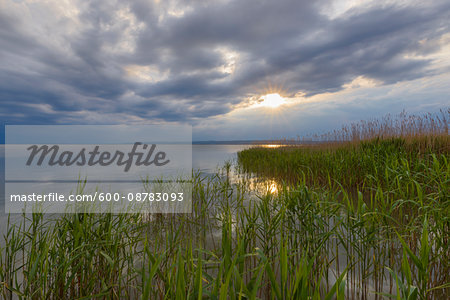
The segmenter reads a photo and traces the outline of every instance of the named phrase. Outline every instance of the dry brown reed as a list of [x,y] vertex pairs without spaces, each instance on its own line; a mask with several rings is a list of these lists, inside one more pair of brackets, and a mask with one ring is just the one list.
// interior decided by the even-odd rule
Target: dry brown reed
[[341,142],[350,141],[357,142],[363,140],[369,140],[375,138],[381,138],[402,137],[407,139],[424,136],[435,136],[448,135],[448,131],[450,118],[450,108],[442,109],[437,114],[429,113],[421,115],[408,114],[404,109],[400,114],[396,115],[388,114],[379,119],[372,119],[367,121],[363,120],[343,126],[339,129],[323,134],[317,134],[313,136],[313,140],[328,141],[336,141]]

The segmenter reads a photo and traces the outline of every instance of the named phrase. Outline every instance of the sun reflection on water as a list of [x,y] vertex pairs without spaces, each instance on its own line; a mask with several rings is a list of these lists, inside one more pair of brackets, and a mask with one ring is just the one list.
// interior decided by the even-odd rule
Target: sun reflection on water
[[268,187],[267,191],[271,194],[275,194],[278,193],[278,189],[277,185],[275,181],[272,181],[268,186]]

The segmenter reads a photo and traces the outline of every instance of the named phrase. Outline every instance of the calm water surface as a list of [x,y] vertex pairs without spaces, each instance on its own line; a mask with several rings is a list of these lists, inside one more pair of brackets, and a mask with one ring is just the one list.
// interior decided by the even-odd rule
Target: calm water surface
[[[235,162],[237,157],[237,152],[252,147],[249,145],[192,145],[192,165],[194,170],[199,170],[203,175],[213,174],[228,161]],[[4,209],[4,172],[5,168],[4,155],[4,147],[2,144],[0,147],[0,222],[0,234],[3,234],[6,226],[7,216]],[[12,219],[20,216],[19,214],[13,214]]]

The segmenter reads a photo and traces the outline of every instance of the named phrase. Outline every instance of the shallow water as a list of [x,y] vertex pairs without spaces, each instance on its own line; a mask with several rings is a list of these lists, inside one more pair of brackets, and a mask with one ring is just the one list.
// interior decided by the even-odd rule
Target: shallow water
[[[228,161],[235,161],[237,157],[237,152],[252,147],[249,145],[192,145],[192,165],[193,169],[201,172],[203,176],[213,175]],[[3,235],[7,220],[7,215],[5,212],[4,204],[5,200],[5,187],[4,183],[5,175],[5,150],[4,145],[0,145],[0,224],[0,235]],[[11,214],[11,220],[13,221],[19,217],[21,217],[20,214]],[[233,169],[231,176],[235,174]]]

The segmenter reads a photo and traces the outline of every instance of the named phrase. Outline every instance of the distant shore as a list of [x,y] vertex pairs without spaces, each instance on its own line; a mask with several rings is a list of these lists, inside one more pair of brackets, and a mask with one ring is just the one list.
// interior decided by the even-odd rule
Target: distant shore
[[305,145],[314,144],[329,143],[329,141],[311,141],[313,140],[307,141],[285,140],[240,140],[220,141],[211,140],[207,141],[193,141],[192,144],[195,145],[269,145],[273,145],[271,144],[278,145]]

